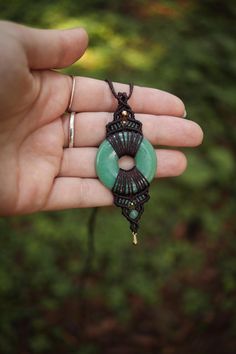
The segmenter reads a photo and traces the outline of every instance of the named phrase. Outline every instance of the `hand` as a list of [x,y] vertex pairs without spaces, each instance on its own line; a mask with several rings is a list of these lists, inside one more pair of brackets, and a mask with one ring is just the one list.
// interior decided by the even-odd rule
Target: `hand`
[[[30,213],[42,210],[52,210],[109,205],[114,201],[112,195],[96,177],[95,166],[96,149],[105,137],[105,125],[111,119],[117,103],[105,82],[83,77],[77,77],[72,109],[77,112],[75,122],[75,148],[68,148],[68,124],[69,116],[64,114],[67,108],[71,92],[72,78],[51,69],[67,67],[80,58],[87,48],[87,33],[81,28],[66,30],[40,30],[6,22],[0,22],[0,45],[1,49],[0,64],[1,85],[0,92],[0,214],[4,215]],[[201,143],[203,135],[200,127],[194,122],[182,118],[185,111],[184,105],[180,99],[168,93],[155,89],[139,87],[134,87],[134,92],[129,102],[138,119],[143,122],[143,132],[153,145],[186,146],[196,146]],[[160,149],[156,151],[158,156],[158,166],[157,177],[179,176],[186,169],[186,158],[181,151]],[[127,91],[127,85],[117,83],[114,88],[118,91]]]

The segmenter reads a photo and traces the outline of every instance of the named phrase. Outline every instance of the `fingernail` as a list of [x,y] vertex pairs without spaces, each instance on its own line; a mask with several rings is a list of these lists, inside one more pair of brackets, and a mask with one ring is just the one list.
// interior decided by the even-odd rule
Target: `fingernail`
[[183,118],[186,118],[187,116],[186,108],[184,111]]

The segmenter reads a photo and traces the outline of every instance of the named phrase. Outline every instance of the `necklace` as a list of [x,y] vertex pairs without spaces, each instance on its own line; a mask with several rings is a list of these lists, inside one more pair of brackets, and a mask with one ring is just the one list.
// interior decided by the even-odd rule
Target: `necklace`
[[[139,222],[144,210],[144,205],[149,199],[149,185],[155,175],[157,166],[157,160],[155,151],[149,141],[143,137],[142,128],[142,123],[135,118],[135,114],[128,103],[128,101],[133,92],[133,85],[129,83],[129,95],[125,92],[120,92],[116,93],[112,81],[106,80],[110,88],[112,93],[119,103],[113,117],[113,121],[106,125],[106,137],[99,147],[96,158],[96,170],[98,177],[103,184],[112,191],[114,198],[114,204],[122,209],[122,213],[130,223],[130,228],[132,232],[133,240],[133,244],[137,245],[137,233],[139,226]],[[118,162],[121,157],[126,155],[133,157],[135,161],[135,166],[128,170],[120,168]]]

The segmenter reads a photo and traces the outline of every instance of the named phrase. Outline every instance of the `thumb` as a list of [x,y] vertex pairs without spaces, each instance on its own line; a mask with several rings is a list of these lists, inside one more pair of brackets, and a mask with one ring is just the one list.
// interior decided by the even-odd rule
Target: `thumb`
[[51,30],[37,29],[15,24],[17,31],[17,36],[23,45],[28,61],[30,69],[47,69],[62,68],[70,65],[81,57],[84,53],[88,44],[88,36],[86,32],[83,28],[77,28],[66,30]]

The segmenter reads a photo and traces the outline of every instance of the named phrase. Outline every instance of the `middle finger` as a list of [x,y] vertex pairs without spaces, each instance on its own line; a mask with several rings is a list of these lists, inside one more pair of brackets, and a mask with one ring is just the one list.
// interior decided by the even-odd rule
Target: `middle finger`
[[[199,145],[202,141],[203,135],[202,131],[199,125],[193,121],[182,118],[167,116],[159,116],[143,114],[136,114],[136,118],[143,123],[143,135],[154,145],[164,145],[168,146],[191,147]],[[77,113],[75,117],[75,130],[74,147],[97,147],[105,139],[106,131],[106,124],[113,120],[113,114],[106,112],[85,112],[81,113]],[[68,147],[69,129],[69,115],[65,115],[63,118],[64,140],[64,147]]]

